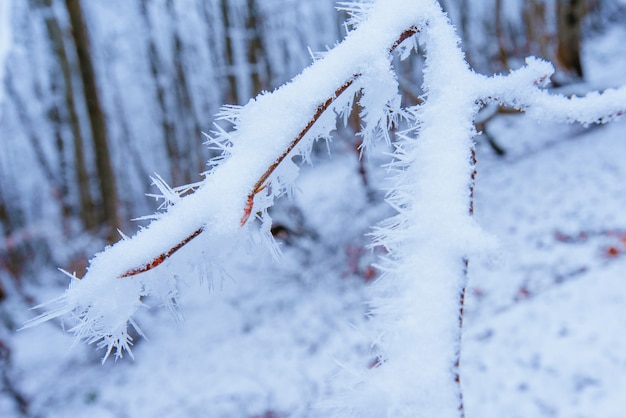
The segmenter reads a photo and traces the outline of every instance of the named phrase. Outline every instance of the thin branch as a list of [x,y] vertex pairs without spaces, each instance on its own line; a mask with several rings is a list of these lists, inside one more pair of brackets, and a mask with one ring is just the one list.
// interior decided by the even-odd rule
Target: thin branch
[[419,30],[416,26],[413,26],[402,33],[398,39],[390,48],[389,53],[391,53],[406,40],[420,31]]
[[156,267],[164,262],[168,258],[185,245],[200,234],[204,230],[200,228],[187,237],[182,241],[178,244],[166,252],[161,254],[156,257],[151,261],[142,266],[129,270],[117,278],[125,278],[140,274],[148,271]]
[[[239,225],[243,226],[247,222],[251,214],[253,207],[255,195],[266,188],[266,182],[269,177],[281,163],[303,138],[321,116],[339,96],[349,88],[360,75],[359,73],[352,75],[352,78],[345,83],[334,92],[333,96],[328,98],[325,102],[319,105],[315,113],[305,127],[291,143],[288,147],[263,174],[255,184],[252,192],[248,195],[245,210]],[[390,54],[403,42],[418,32],[417,27],[412,27],[404,31],[389,49]]]
[[[469,261],[466,257],[464,260],[464,269],[465,283],[460,292],[459,299],[459,342],[458,347],[461,347],[460,340],[462,338],[462,334],[464,319],[465,304],[467,285],[467,281],[469,270]],[[469,188],[470,194],[470,198],[468,210],[470,216],[474,216],[475,183],[477,172],[477,164],[476,149],[472,145],[470,159],[473,168]],[[461,386],[460,367],[461,363],[460,350],[456,353],[455,370],[455,381],[459,388],[459,412],[462,418],[466,417],[465,416],[463,393]]]
[[[351,79],[335,90],[334,94],[317,107],[316,111],[308,123],[277,159],[268,168],[257,181],[252,188],[252,192],[247,196],[246,204],[243,215],[240,222],[241,226],[245,225],[251,215],[254,203],[254,197],[268,186],[267,181],[270,176],[282,162],[310,130],[317,121],[322,115],[340,95],[348,89],[361,74],[355,73]],[[125,278],[134,276],[148,271],[160,265],[168,258],[185,245],[198,236],[199,236],[203,229],[201,228],[194,232],[168,251],[157,256],[148,263],[129,270],[117,278]],[[411,27],[402,33],[390,48],[388,53],[392,53],[403,42],[418,32],[417,27]]]
[[266,170],[253,187],[253,191],[248,195],[246,206],[244,210],[244,214],[240,222],[241,226],[245,225],[251,214],[254,202],[254,196],[266,188],[266,182],[269,177],[281,163],[303,138],[309,131],[315,123],[321,116],[340,95],[354,83],[354,81],[358,75],[356,76],[337,89],[332,97],[328,98],[325,102],[319,105],[314,115],[304,128],[270,167]]

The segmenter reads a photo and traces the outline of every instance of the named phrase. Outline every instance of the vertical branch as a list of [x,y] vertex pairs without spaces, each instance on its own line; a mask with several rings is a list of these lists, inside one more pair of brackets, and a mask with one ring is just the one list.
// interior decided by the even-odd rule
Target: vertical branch
[[[457,358],[455,364],[456,372],[455,381],[458,385],[459,397],[459,410],[462,418],[465,416],[463,394],[461,383],[461,371],[460,373],[461,357],[460,348],[462,345],[462,339],[464,319],[464,314],[466,293],[469,270],[469,259],[465,258],[464,261],[464,283],[461,290],[459,298],[459,338],[457,354]],[[477,165],[476,150],[473,144],[471,148],[470,162],[473,167],[469,187],[470,197],[468,211],[470,216],[474,216],[474,197],[475,183],[477,172],[476,163]]]
[[22,416],[30,416],[30,404],[31,400],[19,389],[18,380],[14,374],[15,368],[12,361],[12,350],[10,346],[0,339],[0,381],[3,391],[11,398],[12,398]]
[[182,169],[183,176],[182,180],[184,184],[192,183],[193,176],[197,173],[197,167],[203,172],[204,162],[204,154],[197,146],[202,143],[201,136],[201,128],[194,105],[194,100],[186,66],[186,49],[184,41],[179,31],[179,19],[173,2],[168,2],[167,7],[173,25],[172,32],[173,43],[172,47],[173,67],[172,77],[175,96],[175,108],[177,124],[176,139],[180,159],[177,163]]

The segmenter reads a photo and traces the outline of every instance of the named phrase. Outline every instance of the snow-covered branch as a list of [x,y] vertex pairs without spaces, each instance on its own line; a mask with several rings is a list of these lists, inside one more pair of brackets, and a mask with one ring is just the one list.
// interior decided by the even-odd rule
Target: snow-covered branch
[[[339,45],[289,83],[274,92],[263,94],[242,107],[226,107],[220,117],[233,121],[234,131],[226,132],[219,129],[213,142],[225,150],[216,168],[206,174],[206,178],[194,193],[171,202],[166,212],[157,214],[154,221],[131,238],[126,238],[96,255],[91,261],[87,274],[80,280],[74,276],[69,290],[59,299],[50,304],[48,312],[32,321],[30,326],[73,311],[79,322],[73,330],[78,337],[99,342],[108,349],[105,358],[116,348],[116,355],[122,355],[122,349],[129,350],[131,343],[125,324],[141,304],[141,297],[154,294],[167,301],[173,288],[153,286],[158,279],[144,275],[160,265],[184,245],[199,236],[205,247],[215,249],[207,256],[216,261],[235,246],[242,234],[242,226],[252,213],[261,213],[269,231],[269,220],[266,211],[275,197],[280,195],[291,186],[298,169],[289,157],[300,154],[306,156],[314,139],[327,137],[335,127],[335,113],[349,110],[353,92],[366,85],[355,81],[355,76],[366,80],[370,76],[391,80],[391,85],[395,87],[395,81],[389,69],[389,53],[413,33],[416,19],[405,17],[394,22],[392,12],[388,10],[369,17]],[[120,284],[120,278],[133,283],[133,297],[116,299],[116,304],[103,303],[102,293],[115,294],[120,286],[127,290],[130,284]],[[394,88],[392,97],[378,97],[384,104],[398,95]],[[348,98],[336,100],[343,92]],[[267,245],[273,245],[269,239]]]
[[[543,90],[553,68],[542,60],[528,59],[527,66],[506,76],[486,77],[475,73],[467,64],[452,25],[435,0],[379,0],[366,7],[347,5],[358,25],[343,41],[291,81],[272,93],[264,93],[241,107],[225,107],[219,117],[234,124],[230,132],[217,127],[210,144],[224,151],[192,194],[182,196],[161,181],[157,182],[169,202],[148,227],[95,255],[84,278],[73,277],[68,292],[44,307],[48,311],[29,323],[34,325],[71,312],[78,323],[72,330],[80,338],[106,348],[105,360],[113,351],[118,357],[131,346],[128,323],[141,332],[132,318],[146,295],[154,295],[166,302],[176,297],[176,284],[167,272],[186,269],[186,257],[202,258],[209,268],[218,271],[222,260],[257,228],[248,218],[258,213],[265,245],[273,247],[267,211],[275,198],[289,191],[299,171],[291,157],[301,154],[306,160],[313,140],[328,137],[336,125],[337,114],[348,113],[357,90],[361,92],[364,143],[386,137],[390,118],[403,114],[411,125],[399,138],[391,167],[394,174],[388,201],[398,213],[375,229],[375,243],[389,250],[380,267],[384,274],[373,287],[372,313],[379,366],[355,375],[354,389],[339,408],[347,415],[381,417],[457,417],[463,414],[458,371],[461,332],[460,321],[466,278],[466,261],[472,254],[493,247],[493,239],[484,235],[471,216],[471,193],[475,161],[473,155],[474,121],[482,103],[488,100],[515,107],[539,117],[584,123],[605,122],[625,113],[626,93],[624,88],[578,99],[552,95]],[[422,104],[405,110],[400,105],[396,77],[390,63],[390,52],[416,34],[426,53]]]
[[501,75],[483,79],[482,85],[483,91],[479,93],[483,99],[502,105],[522,110],[530,116],[539,120],[550,120],[558,122],[589,124],[607,123],[626,114],[626,87],[615,89],[608,89],[602,92],[591,92],[582,97],[574,96],[570,97],[552,94],[543,89],[549,82],[550,77],[554,72],[554,68],[550,63],[530,56],[526,61],[526,66],[505,76]]

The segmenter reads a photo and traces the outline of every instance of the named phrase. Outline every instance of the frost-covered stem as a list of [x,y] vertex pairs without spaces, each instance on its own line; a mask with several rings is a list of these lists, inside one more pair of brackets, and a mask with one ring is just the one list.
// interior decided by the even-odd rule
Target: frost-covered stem
[[[463,394],[461,384],[461,375],[460,371],[461,361],[461,354],[460,350],[462,345],[461,343],[462,337],[464,318],[465,303],[469,266],[469,259],[465,257],[464,262],[464,271],[463,271],[465,282],[459,296],[459,327],[460,333],[459,337],[458,350],[455,365],[456,372],[455,381],[457,383],[459,392],[459,410],[461,413],[461,418],[465,417],[464,409]],[[468,211],[471,218],[474,214],[474,205],[475,183],[477,172],[476,164],[477,163],[475,146],[471,146],[471,164],[473,168],[469,188],[469,207]]]
[[[123,350],[130,350],[132,340],[127,331],[128,324],[137,327],[131,318],[141,306],[143,296],[154,295],[167,302],[176,296],[175,283],[166,269],[161,269],[159,276],[152,274],[156,267],[167,263],[174,271],[187,267],[171,255],[199,240],[209,270],[219,270],[220,260],[232,251],[244,237],[241,212],[262,213],[264,227],[269,224],[267,210],[274,198],[290,187],[298,170],[289,157],[299,153],[306,156],[314,138],[326,138],[335,127],[336,117],[330,110],[339,113],[349,108],[347,100],[335,100],[355,83],[360,88],[373,78],[388,82],[394,78],[388,68],[390,60],[389,53],[413,33],[420,13],[397,14],[396,10],[404,1],[394,0],[396,7],[382,10],[369,17],[340,44],[290,82],[273,92],[261,94],[243,107],[231,107],[225,110],[225,118],[233,122],[235,128],[229,132],[220,130],[212,143],[224,150],[217,167],[206,175],[206,179],[194,187],[195,193],[184,196],[162,183],[159,187],[167,202],[167,211],[155,214],[149,226],[107,248],[92,259],[88,271],[82,279],[68,273],[73,279],[66,294],[45,305],[48,311],[28,323],[32,326],[67,313],[75,314],[77,325],[71,330],[80,338],[106,348],[105,358],[112,352],[121,357]],[[390,98],[378,96],[375,123],[385,115],[384,106]],[[358,84],[353,81],[357,74],[359,78]],[[260,189],[268,191],[259,196]]]
[[490,102],[524,111],[528,115],[539,120],[551,120],[556,122],[579,123],[584,125],[608,123],[626,114],[626,85],[616,89],[608,89],[602,92],[591,92],[581,97],[568,97],[561,95],[554,95],[543,89],[549,82],[550,77],[554,72],[554,67],[549,63],[530,56],[526,61],[526,66],[514,71],[507,75],[502,75],[476,80],[477,97]]
[[626,88],[590,94],[582,98],[552,95],[543,90],[553,71],[551,64],[533,58],[527,59],[527,66],[508,75],[488,78],[474,73],[465,62],[452,27],[436,4],[421,4],[426,23],[422,26],[420,41],[426,48],[426,67],[424,73],[425,102],[415,109],[416,129],[401,136],[396,153],[398,172],[389,201],[399,213],[380,228],[378,242],[389,249],[390,259],[382,266],[384,273],[377,285],[377,297],[373,302],[374,322],[379,324],[380,336],[376,344],[380,352],[380,366],[368,372],[363,380],[363,397],[376,397],[376,401],[360,398],[363,409],[351,407],[354,416],[421,417],[463,417],[459,372],[460,346],[464,293],[467,279],[468,255],[492,244],[480,232],[473,220],[473,184],[475,176],[475,159],[472,138],[475,134],[473,125],[480,101],[493,101],[523,110],[535,118],[587,124],[604,123],[624,115],[626,107]]
[[245,225],[251,215],[254,203],[254,197],[266,188],[268,179],[272,174],[285,159],[296,147],[317,121],[336,99],[351,86],[358,75],[355,75],[355,78],[350,79],[335,91],[332,97],[329,97],[325,102],[318,106],[314,114],[307,124],[282,153],[268,168],[261,176],[254,185],[252,191],[248,194],[243,216],[240,222],[241,226]]
[[[245,225],[252,213],[254,202],[254,197],[265,189],[269,178],[283,161],[287,158],[326,110],[330,107],[333,102],[352,85],[359,74],[355,74],[352,78],[335,90],[334,94],[317,107],[316,111],[303,129],[291,142],[282,153],[267,169],[256,182],[247,197],[243,215],[240,221],[241,226]],[[141,266],[130,269],[118,277],[125,278],[146,272],[160,265],[168,258],[199,235],[203,228],[199,228],[167,251],[163,252],[156,256],[150,261]],[[390,48],[390,54],[404,41],[416,33],[418,29],[411,27],[403,32]]]
[[[243,215],[240,221],[241,226],[245,225],[253,211],[254,201],[254,197],[265,189],[269,178],[279,166],[292,152],[322,115],[333,103],[337,98],[349,88],[360,75],[358,73],[335,90],[334,94],[317,107],[316,111],[306,125],[267,169],[256,182],[247,197]],[[118,277],[123,278],[134,276],[148,271],[160,265],[168,258],[199,235],[203,228],[199,228],[167,251],[163,252],[156,256],[150,261],[140,266],[130,269]],[[416,27],[412,27],[404,31],[388,50],[390,54],[404,41],[414,35],[418,31]]]
[[[248,194],[247,201],[243,216],[240,223],[243,227],[251,215],[255,196],[266,188],[268,179],[285,158],[290,154],[310,130],[315,123],[339,96],[349,88],[361,74],[354,74],[352,78],[347,81],[334,92],[333,96],[328,98],[325,102],[318,106],[313,116],[302,130],[276,160],[263,174],[255,184],[252,192]],[[403,32],[390,48],[388,53],[392,53],[403,42],[418,32],[417,27],[411,27]]]
[[381,228],[379,242],[387,247],[393,256],[383,267],[385,274],[377,284],[379,297],[373,301],[374,321],[380,324],[381,336],[377,344],[383,361],[380,367],[373,369],[365,379],[367,397],[375,391],[382,400],[379,405],[366,404],[365,408],[379,408],[375,413],[367,414],[363,411],[355,411],[354,416],[457,418],[463,416],[462,400],[458,367],[460,350],[462,299],[466,281],[465,259],[476,232],[471,216],[471,181],[474,168],[472,153],[473,119],[478,109],[473,88],[475,75],[467,66],[452,27],[437,4],[422,2],[422,10],[427,19],[421,30],[420,41],[426,48],[425,90],[427,100],[414,110],[418,128],[403,135],[396,154],[398,170],[389,200],[400,213]]
[[161,254],[156,257],[151,261],[147,263],[142,266],[129,270],[120,276],[118,278],[125,278],[129,277],[146,272],[156,267],[164,262],[168,258],[187,244],[193,239],[200,235],[202,228],[195,231],[175,246],[170,249],[166,252]]

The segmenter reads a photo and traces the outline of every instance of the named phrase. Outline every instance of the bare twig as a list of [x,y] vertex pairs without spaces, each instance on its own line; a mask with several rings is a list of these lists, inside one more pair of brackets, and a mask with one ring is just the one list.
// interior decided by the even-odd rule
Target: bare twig
[[[469,267],[469,261],[466,257],[464,260],[464,268],[465,284],[462,288],[459,297],[459,342],[462,337],[462,331],[463,327],[466,292],[467,286],[466,286]],[[474,216],[474,197],[475,181],[477,173],[476,165],[477,163],[475,147],[471,147],[471,161],[473,168],[469,187],[470,195],[470,200],[468,210],[470,215]],[[459,410],[461,418],[465,416],[464,410],[463,393],[461,389],[460,366],[460,351],[456,352],[455,373],[455,381],[459,387]],[[458,348],[462,345],[459,343]]]

